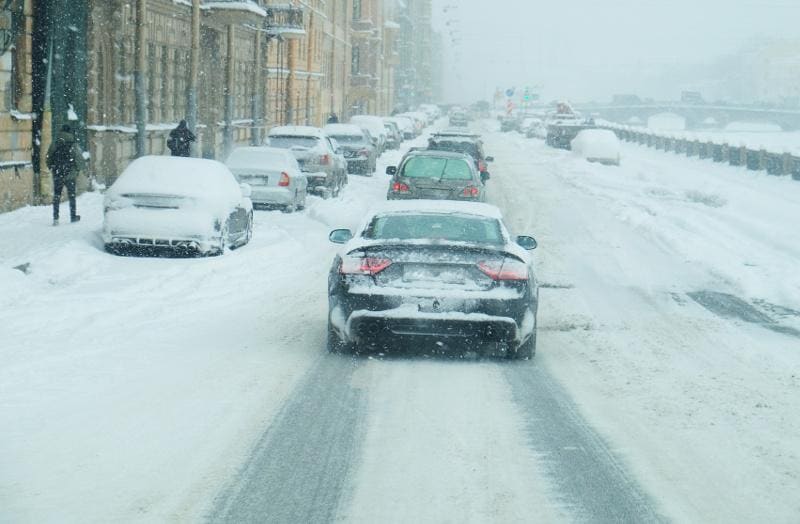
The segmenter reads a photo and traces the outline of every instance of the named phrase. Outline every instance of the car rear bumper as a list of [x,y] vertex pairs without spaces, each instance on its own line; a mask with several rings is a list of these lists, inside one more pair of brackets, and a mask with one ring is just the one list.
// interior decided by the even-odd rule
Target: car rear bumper
[[370,164],[369,159],[361,157],[363,158],[347,158],[347,169],[349,173],[361,173],[368,172],[370,168]]
[[294,202],[296,189],[291,187],[276,187],[272,188],[262,187],[253,187],[251,197],[251,201],[256,205],[290,205]]
[[502,342],[511,343],[517,341],[519,328],[513,318],[486,315],[477,313],[425,313],[404,308],[385,311],[374,311],[362,310],[353,312],[348,319],[346,328],[348,336],[351,340],[362,342],[394,336],[409,337],[460,338],[479,339],[485,342]]
[[527,339],[535,329],[536,307],[526,292],[507,299],[486,299],[470,298],[453,301],[447,298],[364,295],[344,293],[330,311],[331,324],[344,340],[366,345],[394,340],[399,337],[405,339],[464,340],[469,339],[471,343],[506,344],[510,347],[516,347]]

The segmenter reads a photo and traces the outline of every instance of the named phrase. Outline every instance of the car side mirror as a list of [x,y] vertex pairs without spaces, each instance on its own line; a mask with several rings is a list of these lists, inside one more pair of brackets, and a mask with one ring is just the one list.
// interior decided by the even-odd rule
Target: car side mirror
[[250,198],[252,194],[252,188],[249,184],[245,183],[241,183],[240,186],[241,192],[243,197],[246,198]]
[[490,156],[487,156],[485,159],[486,162],[494,162],[494,157]]
[[529,236],[523,236],[525,235],[516,237],[516,243],[520,246],[526,250],[534,250],[538,245],[537,241],[533,237]]
[[330,242],[337,244],[344,244],[351,240],[353,237],[351,230],[347,229],[336,229],[329,234],[329,238]]
[[388,166],[386,169],[386,174],[389,175],[393,176],[394,175],[397,173],[397,167],[395,166]]

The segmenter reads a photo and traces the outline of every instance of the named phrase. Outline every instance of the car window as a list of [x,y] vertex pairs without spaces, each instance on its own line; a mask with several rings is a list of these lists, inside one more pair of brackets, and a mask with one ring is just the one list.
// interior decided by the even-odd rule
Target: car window
[[314,137],[292,136],[270,136],[269,141],[269,146],[287,149],[294,147],[305,148],[311,149],[315,147],[318,141],[318,139]]
[[397,214],[376,216],[365,230],[363,236],[368,239],[433,240],[442,240],[472,242],[484,244],[500,245],[504,243],[501,227],[497,220],[487,218],[453,214]]
[[331,137],[341,144],[354,144],[356,145],[361,144],[365,144],[366,140],[363,136],[349,135],[334,135]]
[[401,176],[412,178],[426,178],[448,180],[471,180],[473,177],[472,171],[468,163],[460,158],[443,158],[420,156],[409,158],[403,166]]

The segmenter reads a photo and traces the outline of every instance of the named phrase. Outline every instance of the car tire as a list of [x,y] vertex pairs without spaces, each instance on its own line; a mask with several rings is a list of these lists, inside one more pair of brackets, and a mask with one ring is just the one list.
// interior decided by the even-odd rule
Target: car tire
[[354,348],[353,344],[343,341],[336,332],[336,331],[328,320],[327,341],[327,352],[334,354],[351,354],[354,352]]
[[536,338],[537,332],[535,328],[527,340],[517,347],[515,351],[510,355],[517,360],[529,360],[533,358],[536,352]]

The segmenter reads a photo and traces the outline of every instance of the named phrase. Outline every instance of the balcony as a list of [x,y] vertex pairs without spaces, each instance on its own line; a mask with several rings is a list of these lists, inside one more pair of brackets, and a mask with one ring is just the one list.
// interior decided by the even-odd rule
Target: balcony
[[377,80],[374,76],[367,74],[359,73],[351,75],[351,87],[356,88],[362,88],[375,89],[377,86]]
[[266,29],[271,36],[279,37],[285,39],[295,39],[304,37],[306,34],[304,23],[304,13],[302,8],[288,5],[282,6],[266,6]]
[[237,24],[251,23],[260,18],[267,17],[267,11],[255,1],[251,0],[204,0],[201,4],[201,8],[206,16],[213,16],[215,20],[221,21],[227,24]]

